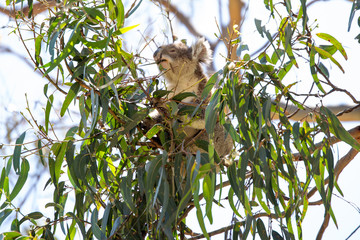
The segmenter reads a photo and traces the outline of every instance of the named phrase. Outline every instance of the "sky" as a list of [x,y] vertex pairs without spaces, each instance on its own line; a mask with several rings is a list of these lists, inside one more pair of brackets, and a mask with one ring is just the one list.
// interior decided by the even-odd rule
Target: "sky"
[[[359,78],[360,46],[354,38],[360,31],[356,23],[359,14],[355,15],[351,31],[347,32],[348,18],[352,3],[338,0],[319,2],[311,7],[308,12],[309,16],[315,16],[317,20],[309,19],[320,27],[315,31],[329,33],[341,42],[345,48],[349,58],[347,62],[336,55],[345,69],[345,74],[333,67],[331,76],[335,84],[343,88],[348,89],[360,100],[360,82]],[[43,85],[47,82],[21,59],[13,54],[0,52],[0,110],[0,125],[4,125],[10,116],[20,119],[19,112],[26,112],[26,103],[25,94],[26,92],[31,108],[42,115],[42,109],[46,103],[43,94]],[[344,239],[360,225],[360,189],[357,189],[357,184],[360,180],[358,172],[360,168],[360,156],[358,155],[342,173],[338,182],[345,196],[344,198],[333,196],[333,208],[339,226],[337,230],[331,220],[323,239]],[[192,20],[199,31],[209,39],[214,40],[214,33],[218,32],[214,21],[218,17],[217,0],[207,0],[205,5],[204,0],[198,1],[192,1],[194,8],[190,8],[186,3],[181,6],[182,11],[194,16]],[[249,45],[250,52],[256,50],[264,41],[255,30],[254,18],[261,19],[265,23],[269,22],[268,14],[263,7],[263,0],[254,0],[250,2],[247,18],[242,28],[242,41]],[[152,26],[140,25],[133,37],[138,39],[138,44],[142,44],[140,33],[147,32],[156,36],[155,40],[159,45],[165,42],[163,35],[168,29],[160,12],[154,10],[152,19],[156,19],[156,22],[150,22]],[[323,214],[322,206],[318,207],[310,207],[303,225],[304,239],[314,239],[322,222]],[[9,18],[0,14],[0,46],[10,48],[21,56],[26,58],[26,54],[17,36],[13,34],[8,35],[8,29],[3,27],[9,24]],[[219,207],[214,207],[214,216],[222,216],[214,218],[214,224],[206,229],[210,231],[230,224],[231,212]],[[299,74],[288,81],[299,81],[297,87],[301,93],[310,86],[308,76]],[[326,99],[326,104],[332,105],[352,103],[343,95],[335,94]],[[175,30],[178,37],[195,41],[184,28],[178,26],[175,20]],[[334,148],[335,154],[343,155],[350,148],[344,144],[339,144]],[[219,53],[224,50],[220,48],[213,56],[219,69],[224,62]],[[13,134],[13,139],[25,130],[30,129],[29,125],[25,124]],[[357,126],[360,122],[347,122],[343,125],[348,129]],[[150,59],[155,46],[142,53]],[[131,25],[143,22],[141,18],[134,18],[128,23]],[[148,72],[156,74],[157,69],[154,65],[147,68]],[[4,128],[0,127],[0,143],[4,141]],[[360,239],[360,230],[359,230],[349,239]],[[201,232],[200,228],[196,229],[196,218],[190,215],[195,223],[194,231]],[[144,1],[142,8],[151,7],[149,2]],[[137,49],[136,44],[127,44],[128,48]],[[223,7],[224,17],[226,19],[226,7]],[[218,236],[211,239],[223,239],[223,236]],[[0,154],[10,154],[3,150]],[[174,5],[180,0],[173,0]],[[271,27],[270,23],[267,27]]]

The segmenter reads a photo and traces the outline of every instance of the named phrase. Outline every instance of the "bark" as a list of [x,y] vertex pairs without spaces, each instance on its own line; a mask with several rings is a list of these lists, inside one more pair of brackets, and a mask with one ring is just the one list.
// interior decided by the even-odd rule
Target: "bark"
[[[360,121],[360,104],[353,106],[348,105],[328,106],[327,107],[330,111],[336,115],[341,122],[350,121]],[[300,110],[296,107],[293,105],[285,106],[285,104],[284,103],[280,103],[280,107],[285,108],[287,114],[291,116],[291,120],[298,121],[303,121],[305,120],[309,122],[315,121],[315,116],[319,114],[317,108],[307,108],[304,110]],[[278,119],[278,115],[274,115],[272,119]]]
[[237,33],[234,30],[234,26],[237,25],[236,29],[240,32],[240,27],[242,19],[242,10],[245,4],[240,0],[229,0],[229,12],[230,20],[228,25],[227,34],[228,42],[227,40],[228,55],[229,59],[234,60],[238,59],[236,52],[238,44],[231,44],[231,41],[239,37]]
[[[35,16],[57,5],[55,0],[50,0],[48,1],[41,1],[33,4],[32,16]],[[15,9],[15,12],[14,9],[11,7],[0,7],[0,13],[7,15],[12,18],[15,18],[18,13],[21,12],[21,14],[22,14],[27,17],[29,13],[30,9],[28,6],[27,6],[20,9]]]

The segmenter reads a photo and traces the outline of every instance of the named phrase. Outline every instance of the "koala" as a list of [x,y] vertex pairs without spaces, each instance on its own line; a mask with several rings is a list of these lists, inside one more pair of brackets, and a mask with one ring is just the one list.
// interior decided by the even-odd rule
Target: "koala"
[[[198,97],[188,97],[182,100],[182,104],[178,105],[180,109],[190,103],[194,105],[208,103],[209,97],[204,101],[201,97],[203,91],[208,80],[205,74],[201,64],[207,64],[211,62],[211,57],[212,53],[208,42],[203,38],[199,38],[197,42],[190,47],[181,42],[161,46],[154,52],[153,56],[155,61],[163,75],[166,81],[166,89],[172,92],[167,96],[170,98],[182,92],[193,92]],[[199,150],[204,151],[196,146],[192,139],[209,141],[209,137],[205,130],[205,107],[200,108],[200,112],[195,119],[191,119],[187,116],[180,116],[179,118],[186,136],[183,143],[188,143],[188,150],[194,154]],[[233,142],[231,137],[224,130],[223,126],[219,123],[217,123],[214,130],[214,138],[215,150],[221,158],[229,154],[233,147]],[[158,115],[152,118],[157,119],[156,122],[163,120]]]

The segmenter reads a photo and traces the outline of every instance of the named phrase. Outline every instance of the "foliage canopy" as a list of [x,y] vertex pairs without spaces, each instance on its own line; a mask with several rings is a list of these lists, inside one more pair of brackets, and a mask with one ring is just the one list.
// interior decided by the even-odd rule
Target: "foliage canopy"
[[[339,141],[347,142],[356,151],[360,150],[358,130],[346,131],[335,115],[324,106],[314,111],[302,122],[292,121],[283,102],[290,103],[301,109],[306,108],[291,88],[296,84],[286,84],[282,81],[288,73],[299,67],[299,56],[305,59],[315,86],[323,96],[334,89],[329,78],[329,71],[323,63],[326,59],[343,71],[342,67],[334,55],[337,51],[346,60],[347,55],[341,43],[327,33],[312,34],[308,21],[306,1],[302,1],[298,13],[294,13],[290,1],[281,1],[284,5],[264,1],[270,15],[279,20],[277,32],[271,33],[261,21],[255,20],[259,35],[270,43],[256,56],[250,56],[236,31],[230,40],[220,33],[220,40],[237,49],[237,60],[231,60],[211,77],[206,88],[215,90],[206,109],[206,131],[211,134],[218,120],[235,142],[231,165],[224,166],[214,150],[212,134],[208,145],[198,143],[207,153],[190,154],[182,143],[183,133],[179,132],[178,105],[186,95],[179,95],[172,99],[166,99],[167,92],[161,89],[161,75],[149,77],[142,67],[144,63],[143,57],[126,51],[123,46],[128,39],[123,35],[137,27],[126,24],[136,11],[145,11],[137,0],[126,9],[121,0],[99,1],[65,1],[49,11],[47,19],[39,24],[32,17],[32,1],[28,1],[30,10],[27,17],[20,10],[16,19],[18,33],[22,40],[22,28],[28,27],[33,34],[34,51],[29,54],[36,67],[49,82],[43,87],[46,100],[43,120],[34,115],[29,121],[38,135],[37,149],[33,150],[51,174],[44,189],[53,189],[53,200],[45,205],[54,211],[53,217],[41,212],[24,213],[16,207],[14,199],[23,192],[30,166],[28,156],[24,155],[26,131],[17,140],[13,155],[6,158],[7,165],[1,170],[0,185],[0,224],[14,212],[18,212],[11,225],[11,231],[3,234],[4,239],[23,239],[19,228],[29,220],[32,225],[27,238],[40,237],[49,240],[62,233],[69,240],[77,235],[84,239],[186,239],[197,239],[217,234],[206,231],[205,217],[212,224],[214,216],[212,210],[214,205],[229,205],[234,215],[230,226],[219,231],[231,233],[233,240],[258,235],[263,239],[302,239],[302,224],[311,203],[310,198],[318,192],[325,211],[325,220],[330,217],[336,223],[331,204],[332,193],[336,189],[342,193],[336,181],[342,169],[336,168],[332,145]],[[160,123],[146,132],[141,127],[141,123],[156,106],[152,105],[154,97],[165,99],[169,110],[170,131]],[[56,113],[54,104],[55,98],[63,99],[59,115],[64,118],[73,115],[78,116],[78,125],[67,128],[63,139],[58,139],[50,117]],[[186,220],[190,211],[195,211],[202,233],[195,234]],[[9,176],[13,170],[17,177],[15,186],[9,186]],[[265,228],[267,218],[275,219],[276,226]],[[326,39],[328,45],[316,45],[317,39]],[[7,4],[15,8],[18,1],[7,0]],[[354,1],[350,23],[357,7]],[[299,172],[299,164],[305,169]],[[286,16],[278,15],[279,10]]]

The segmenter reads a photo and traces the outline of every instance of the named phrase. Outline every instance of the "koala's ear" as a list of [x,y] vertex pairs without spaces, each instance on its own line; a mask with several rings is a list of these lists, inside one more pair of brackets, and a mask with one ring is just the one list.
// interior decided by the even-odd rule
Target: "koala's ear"
[[212,58],[211,57],[212,51],[211,51],[209,43],[203,38],[199,38],[196,43],[192,46],[192,54],[193,58],[198,60],[199,62],[206,63],[206,64],[210,63]]

